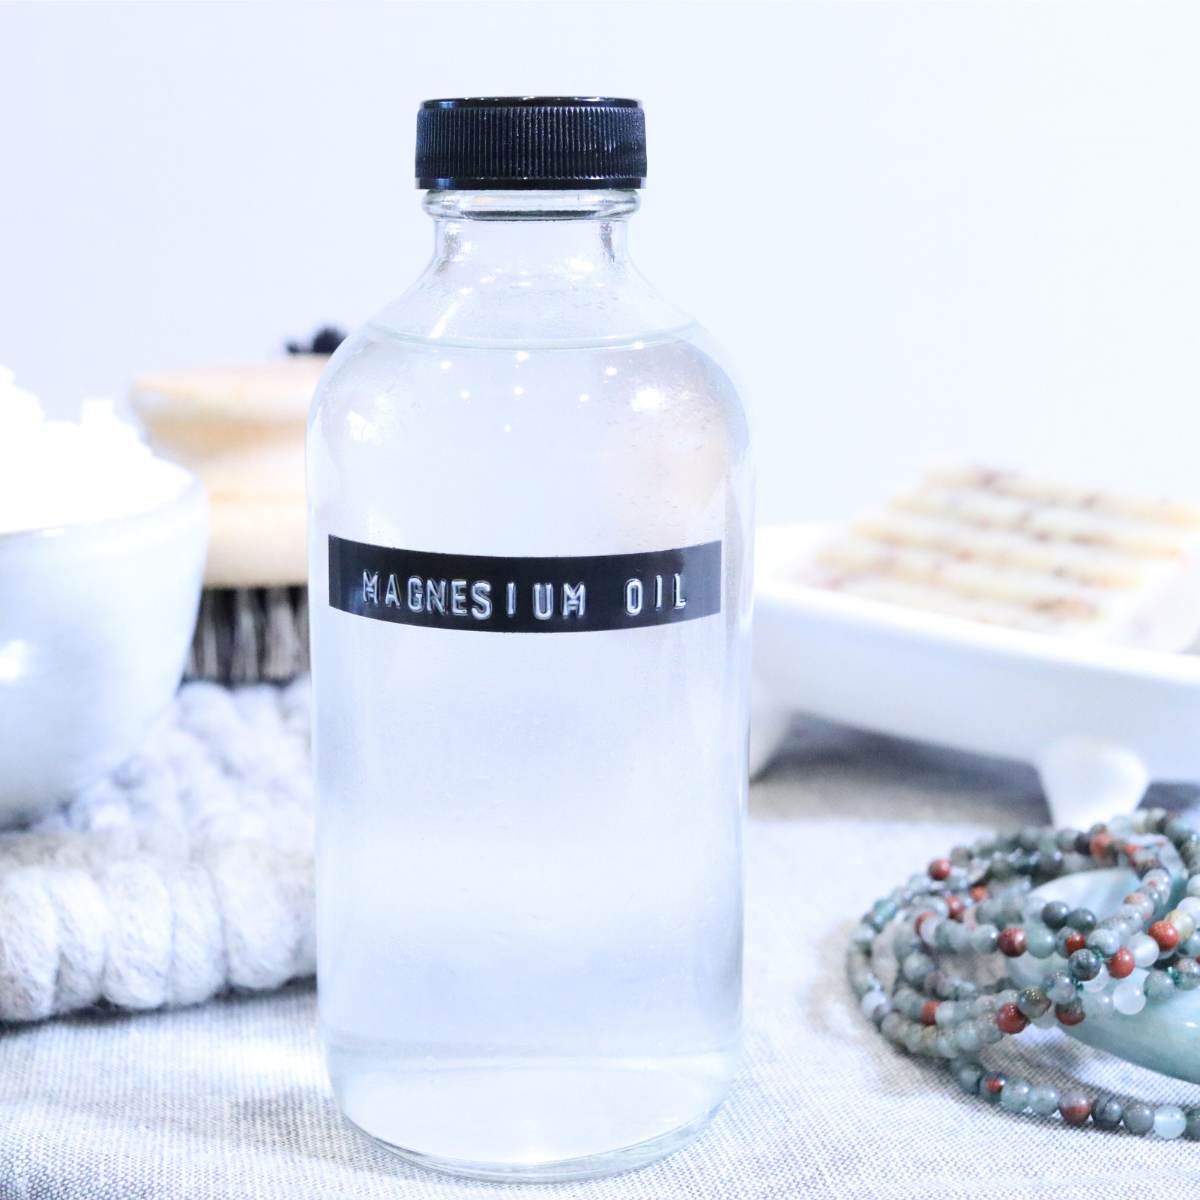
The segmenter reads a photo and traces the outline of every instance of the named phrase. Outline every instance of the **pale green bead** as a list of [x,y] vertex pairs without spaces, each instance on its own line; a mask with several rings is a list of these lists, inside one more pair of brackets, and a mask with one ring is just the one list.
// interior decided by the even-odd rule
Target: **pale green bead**
[[1181,909],[1175,909],[1168,913],[1166,919],[1178,931],[1180,942],[1186,942],[1196,931],[1196,922],[1191,914]]
[[901,970],[904,978],[909,982],[915,984],[922,983],[926,975],[933,970],[935,965],[932,959],[921,951],[914,951],[906,957],[901,965]]
[[1016,1113],[1022,1113],[1028,1105],[1032,1089],[1030,1084],[1022,1079],[1010,1080],[1004,1084],[1000,1099],[1001,1106],[1009,1111]]
[[861,923],[852,930],[851,937],[851,942],[854,946],[865,949],[869,949],[872,945],[875,936],[875,932],[871,926],[865,923]]
[[1043,924],[1037,923],[1026,926],[1026,952],[1036,959],[1046,959],[1055,952],[1055,934]]
[[954,953],[963,953],[969,948],[971,939],[971,930],[957,921],[950,921],[945,923],[946,939],[949,949]]
[[996,948],[999,932],[998,928],[994,924],[986,923],[976,927],[971,940],[972,949],[978,953],[985,954],[993,952]]
[[957,1027],[954,1033],[954,1040],[959,1049],[968,1054],[976,1053],[982,1045],[978,1029],[973,1022],[967,1021]]
[[974,1023],[982,1044],[989,1045],[999,1042],[1004,1036],[992,1017],[983,1016],[976,1019]]
[[1060,1101],[1060,1093],[1057,1088],[1047,1085],[1032,1087],[1028,1097],[1029,1108],[1038,1115],[1047,1116],[1053,1115],[1057,1111]]
[[1160,953],[1160,948],[1154,939],[1145,934],[1138,934],[1127,944],[1138,967],[1148,968],[1154,965]]
[[1120,947],[1121,941],[1120,935],[1112,928],[1096,928],[1087,937],[1087,946],[1095,951],[1103,957],[1108,958],[1115,954]]
[[934,1015],[936,1025],[942,1027],[954,1025],[961,1019],[961,1005],[953,1001],[945,1001],[938,1005]]
[[1129,977],[1116,985],[1112,992],[1111,996],[1115,1010],[1125,1016],[1134,1015],[1144,1009],[1146,1002],[1145,995],[1141,981],[1133,977]]
[[1155,1135],[1161,1138],[1168,1139],[1178,1138],[1182,1135],[1186,1126],[1186,1117],[1182,1108],[1174,1105],[1159,1106],[1154,1112],[1153,1125]]

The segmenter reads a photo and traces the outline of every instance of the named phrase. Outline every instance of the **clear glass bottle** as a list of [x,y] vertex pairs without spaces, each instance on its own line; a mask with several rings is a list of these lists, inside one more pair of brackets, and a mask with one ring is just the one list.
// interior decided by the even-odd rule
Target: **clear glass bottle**
[[435,257],[414,287],[337,350],[313,402],[308,445],[311,619],[318,810],[319,1007],[328,1068],[339,1104],[353,1122],[385,1145],[430,1166],[487,1179],[561,1179],[619,1171],[674,1150],[702,1129],[725,1095],[737,1060],[741,1001],[741,829],[745,796],[752,492],[745,417],[735,389],[698,327],[659,298],[629,263],[625,228],[638,194],[623,176],[620,186],[433,186],[424,201],[435,222]]

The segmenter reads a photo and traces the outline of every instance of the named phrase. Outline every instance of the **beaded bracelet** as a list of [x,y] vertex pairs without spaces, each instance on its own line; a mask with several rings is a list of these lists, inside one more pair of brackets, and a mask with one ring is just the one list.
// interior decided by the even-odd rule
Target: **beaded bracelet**
[[[976,1057],[983,1048],[1034,1023],[1075,1025],[1093,1011],[1137,1012],[1150,999],[1199,986],[1200,834],[1162,810],[1148,810],[1087,831],[1028,829],[1016,837],[989,838],[930,863],[927,872],[876,903],[853,932],[847,961],[850,980],[865,1013],[889,1040],[910,1052],[946,1059],[962,1086],[1013,1111],[1048,1115],[1057,1109],[1067,1123],[1126,1128],[1133,1133],[1200,1137],[1200,1108],[1187,1112],[1175,1105],[1150,1106],[1082,1092],[1067,1093],[987,1071]],[[1032,902],[1024,894],[1033,884],[1082,870],[1117,865],[1124,860],[1139,876],[1139,886],[1114,914],[1098,922],[1090,910],[1071,908],[1059,901]],[[986,988],[939,968],[939,954],[973,953],[985,957],[997,951],[1006,958],[1064,956],[1067,969],[1050,972],[1041,986],[1014,991],[1004,978]],[[900,968],[890,999],[871,966],[876,939],[895,922],[893,943]],[[1187,898],[1168,912],[1173,878],[1160,850],[1170,847],[1187,869]],[[1132,835],[1157,835],[1155,846],[1127,840]],[[1111,998],[1105,993],[1109,977],[1118,980]],[[1167,967],[1146,973],[1146,967],[1161,960]]]
[[[1086,1016],[1085,1005],[1100,1013],[1115,1010],[1129,1015],[1143,1008],[1146,997],[1155,999],[1200,985],[1200,964],[1186,956],[1147,976],[1143,969],[1158,959],[1170,959],[1181,949],[1200,950],[1194,919],[1200,911],[1200,900],[1192,894],[1162,920],[1151,920],[1170,900],[1170,875],[1154,848],[1126,844],[1114,853],[1112,838],[1102,825],[1084,836],[1068,831],[1055,837],[1055,843],[1086,840],[1096,866],[1109,865],[1123,850],[1141,876],[1144,891],[1132,893],[1116,914],[1099,923],[1088,909],[1069,910],[1062,902],[1037,903],[1023,925],[1009,925],[1001,931],[986,923],[969,936],[965,928],[945,924],[933,910],[918,914],[910,941],[897,949],[912,951],[924,941],[933,955],[938,947],[959,952],[968,941],[973,951],[985,954],[996,948],[1005,956],[1045,958],[1057,951],[1066,958],[1066,969],[1046,976],[1042,989],[1025,989],[1019,1007],[997,1016],[1001,1033],[1015,1033],[1053,1004],[1062,1024],[1076,1024]],[[947,914],[961,922],[970,906],[948,891]],[[972,890],[981,917],[991,917],[995,906],[983,898],[988,890],[977,885]],[[954,867],[948,859],[930,863],[931,879],[946,881]],[[1185,825],[1176,823],[1172,831],[1185,847],[1197,836]],[[909,970],[920,978],[928,967],[919,955]],[[1102,991],[1111,977],[1119,980],[1111,1000]],[[1011,917],[1011,894],[1000,903]],[[976,859],[968,858],[979,876],[984,873]],[[1080,1002],[1077,992],[1092,993]],[[1190,886],[1200,888],[1200,874]],[[1148,924],[1153,936],[1142,931]]]
[[[994,949],[1012,959],[1026,953],[1041,960],[1057,953],[1066,959],[1065,968],[1046,975],[1041,988],[1026,988],[1012,1005],[996,1014],[996,1023],[1003,1034],[1015,1034],[1054,1005],[1056,1018],[1065,1025],[1077,1025],[1089,1012],[1135,1014],[1150,1000],[1200,986],[1200,965],[1194,957],[1175,957],[1181,949],[1200,949],[1195,923],[1200,911],[1200,899],[1191,894],[1162,919],[1153,920],[1169,904],[1171,876],[1156,848],[1125,844],[1111,857],[1126,856],[1140,877],[1142,890],[1129,894],[1118,912],[1098,923],[1090,909],[1071,909],[1062,901],[1036,902],[1023,923],[997,930],[990,924],[977,928],[970,940],[971,950],[985,954]],[[934,955],[940,946],[954,953],[964,943],[965,931],[942,925],[934,911],[917,914],[911,941],[902,948],[912,952],[923,941]],[[1112,842],[1099,826],[1087,836],[1095,865],[1105,865],[1111,853]],[[929,867],[931,879],[948,877],[948,860],[935,860]],[[1191,841],[1192,831],[1181,824],[1173,830],[1183,845]],[[1147,974],[1145,969],[1160,959],[1174,961]],[[956,919],[962,921],[970,905],[957,905]],[[977,907],[988,917],[986,898]],[[1109,995],[1108,979],[1118,981]],[[1067,830],[1065,837],[1081,837]]]

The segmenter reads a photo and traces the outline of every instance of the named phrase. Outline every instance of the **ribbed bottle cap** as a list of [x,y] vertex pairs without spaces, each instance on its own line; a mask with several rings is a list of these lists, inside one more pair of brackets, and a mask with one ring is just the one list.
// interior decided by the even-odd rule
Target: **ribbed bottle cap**
[[643,109],[637,100],[602,97],[529,97],[470,97],[424,101],[418,113],[416,151],[417,186],[424,189],[531,189],[642,188],[646,173],[646,147]]

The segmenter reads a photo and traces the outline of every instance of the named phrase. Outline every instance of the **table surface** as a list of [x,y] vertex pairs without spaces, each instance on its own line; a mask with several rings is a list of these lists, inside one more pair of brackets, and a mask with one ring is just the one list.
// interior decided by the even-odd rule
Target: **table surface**
[[[992,829],[1047,820],[1032,771],[821,725],[801,724],[784,759],[752,789],[747,845],[747,1012],[744,1065],[731,1097],[706,1134],[689,1148],[638,1172],[579,1184],[508,1186],[460,1181],[419,1170],[379,1149],[340,1121],[325,1084],[318,1050],[312,987],[297,986],[271,996],[231,998],[188,1010],[132,1016],[89,1016],[6,1030],[0,1037],[0,1196],[5,1200],[207,1200],[410,1197],[431,1200],[490,1196],[576,1197],[580,1200],[765,1200],[777,1197],[1053,1197],[1060,1200],[1187,1195],[1200,1181],[1200,1143],[1139,1139],[1009,1114],[956,1091],[940,1068],[906,1058],[882,1042],[861,1016],[843,981],[844,934],[869,902],[951,845]],[[1055,1061],[1075,1077],[1155,1100],[1200,1103],[1198,1090],[1127,1067],[1058,1038]]]

